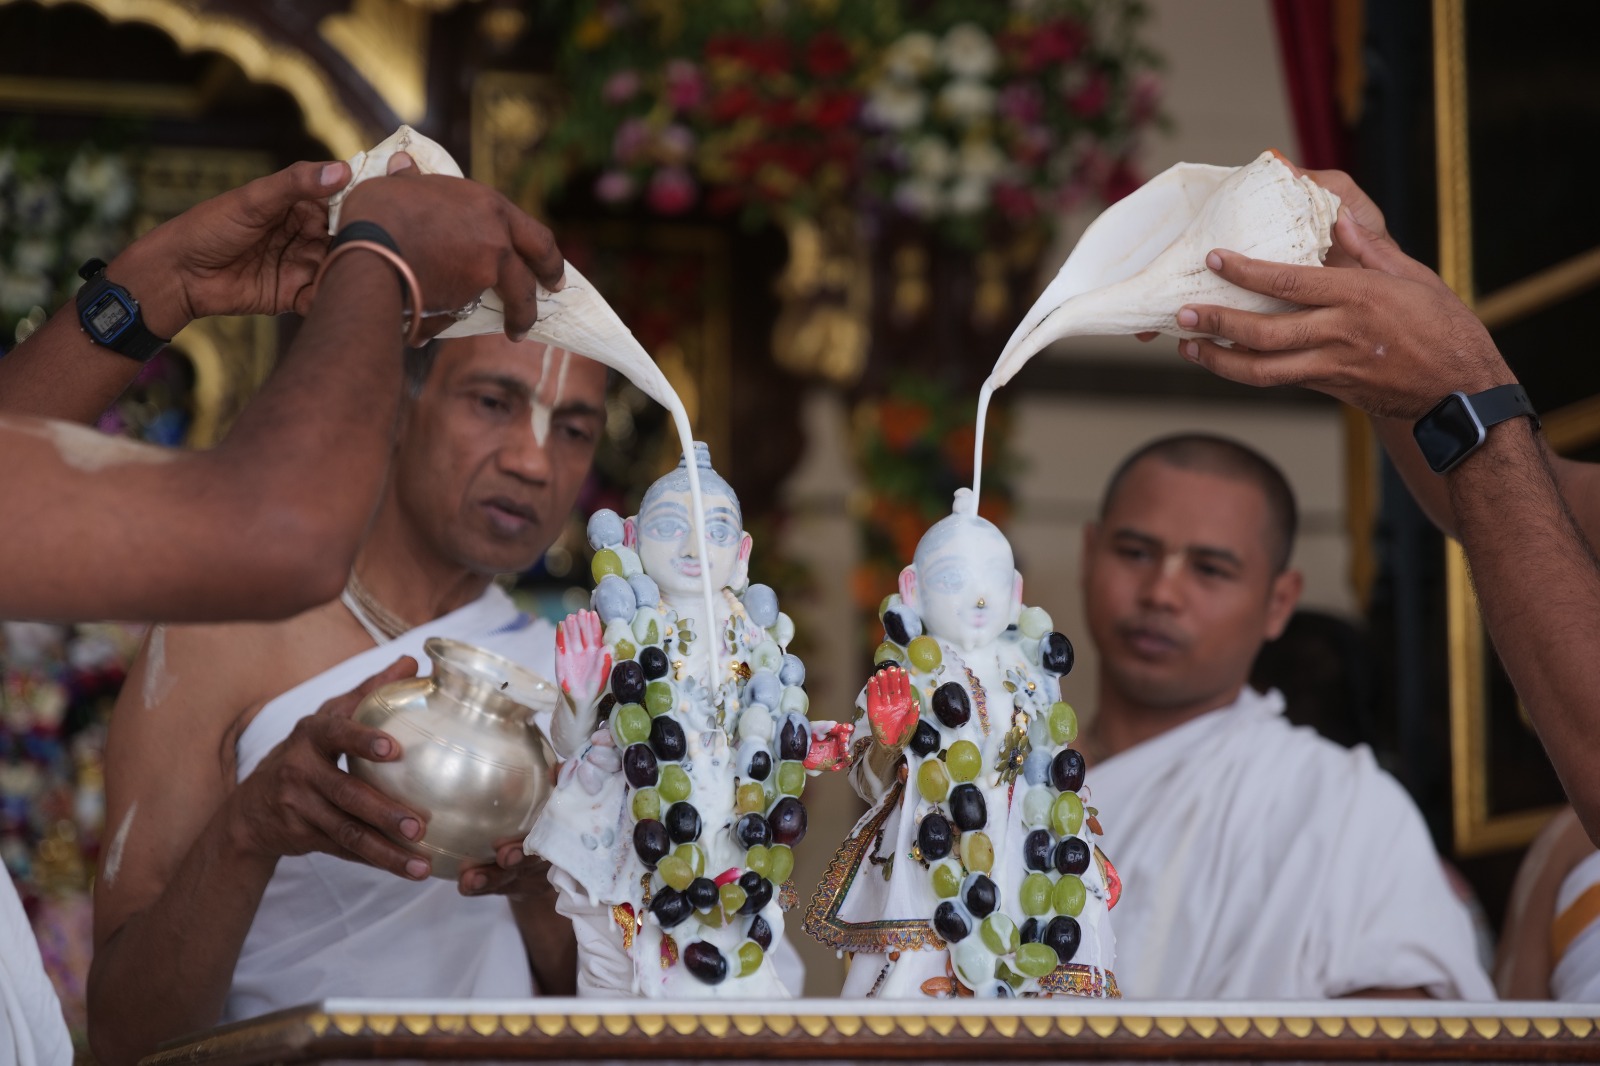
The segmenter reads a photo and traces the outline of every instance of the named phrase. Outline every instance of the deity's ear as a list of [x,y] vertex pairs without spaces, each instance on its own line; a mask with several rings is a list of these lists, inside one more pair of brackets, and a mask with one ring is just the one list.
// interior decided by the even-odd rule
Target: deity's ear
[[918,578],[914,563],[903,568],[899,575],[898,586],[902,602],[920,615],[921,609],[918,600]]
[[637,517],[632,515],[623,521],[623,546],[637,551],[638,541]]
[[738,549],[735,567],[728,586],[737,591],[743,591],[748,584],[749,577],[748,566],[753,544],[751,536],[747,533],[742,533]]
[[1009,622],[1014,624],[1018,621],[1023,605],[1023,578],[1019,571],[1013,570],[1014,582],[1011,615]]

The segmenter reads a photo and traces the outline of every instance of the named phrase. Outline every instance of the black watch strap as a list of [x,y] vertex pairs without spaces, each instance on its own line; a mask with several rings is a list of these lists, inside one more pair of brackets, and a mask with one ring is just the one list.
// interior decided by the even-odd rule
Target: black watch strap
[[1485,429],[1499,423],[1523,416],[1531,418],[1535,429],[1540,428],[1540,421],[1536,411],[1524,388],[1519,384],[1513,383],[1492,388],[1470,396],[1469,400]]
[[1458,391],[1447,396],[1414,424],[1413,435],[1419,449],[1433,471],[1443,474],[1453,469],[1482,446],[1491,427],[1503,422],[1525,416],[1532,420],[1535,430],[1540,427],[1536,411],[1523,388],[1515,383],[1491,388],[1470,396]]
[[78,269],[79,276],[84,280],[75,297],[81,328],[96,344],[142,363],[147,362],[171,342],[154,334],[145,325],[138,301],[123,287],[105,277],[106,262],[91,257]]

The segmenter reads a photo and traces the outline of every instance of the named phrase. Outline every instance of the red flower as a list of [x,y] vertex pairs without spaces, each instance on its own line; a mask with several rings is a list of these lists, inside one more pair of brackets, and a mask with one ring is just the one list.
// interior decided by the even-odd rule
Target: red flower
[[755,93],[748,85],[737,85],[714,98],[709,105],[710,117],[714,123],[726,123],[750,114],[756,107],[758,103]]
[[696,193],[696,187],[688,172],[680,167],[667,167],[659,170],[652,176],[646,195],[647,202],[652,210],[661,214],[681,214],[692,206]]
[[880,428],[885,442],[894,451],[903,451],[920,438],[931,422],[931,412],[924,405],[890,398],[882,402],[879,411]]
[[743,57],[744,61],[756,71],[760,73],[775,75],[787,72],[792,64],[788,42],[779,36],[759,41],[750,41],[745,45]]
[[1069,62],[1079,55],[1086,40],[1086,33],[1080,24],[1064,19],[1042,25],[1028,39],[1029,57],[1034,70],[1048,65]]
[[846,72],[851,67],[852,55],[849,47],[840,35],[831,30],[823,30],[814,36],[807,45],[805,58],[806,66],[815,77],[822,78],[834,77]]
[[993,188],[992,194],[996,205],[1008,218],[1020,221],[1031,219],[1037,212],[1037,206],[1032,191],[1023,186],[1010,183],[998,183]]
[[819,129],[832,129],[848,125],[853,122],[860,108],[861,100],[858,94],[845,90],[823,91],[818,93],[810,103],[810,120],[812,125]]
[[704,96],[704,81],[698,68],[691,61],[676,59],[668,63],[665,69],[665,94],[671,106],[680,111],[687,111],[699,106]]
[[765,107],[763,117],[765,122],[776,129],[785,129],[794,125],[796,114],[796,104],[792,99],[782,98],[770,101]]
[[1102,71],[1095,71],[1083,86],[1067,98],[1068,107],[1079,117],[1085,119],[1093,119],[1098,117],[1104,112],[1110,96],[1110,78]]
[[1113,203],[1125,197],[1140,187],[1142,181],[1129,160],[1125,158],[1118,161],[1107,178],[1103,194],[1107,203]]

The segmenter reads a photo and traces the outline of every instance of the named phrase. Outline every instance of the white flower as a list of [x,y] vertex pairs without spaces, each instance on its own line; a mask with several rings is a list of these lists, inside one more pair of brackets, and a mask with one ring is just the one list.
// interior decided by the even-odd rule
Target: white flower
[[953,186],[948,195],[948,205],[953,214],[971,214],[980,212],[987,207],[990,197],[990,182],[981,179],[969,177],[964,177]]
[[50,302],[51,290],[47,277],[37,274],[26,274],[15,271],[0,272],[0,310],[14,314],[23,314],[35,306]]
[[12,148],[0,149],[0,184],[4,184],[12,176],[15,166],[16,153]]
[[896,206],[909,214],[925,218],[934,216],[939,213],[942,197],[938,186],[933,182],[918,178],[912,178],[900,183],[894,191],[893,199]]
[[933,182],[938,182],[950,175],[954,169],[955,157],[944,138],[936,135],[927,135],[919,138],[912,146],[910,152],[911,170],[915,176]]
[[68,197],[75,202],[93,205],[96,216],[109,221],[117,221],[126,216],[133,206],[134,188],[123,159],[119,156],[87,152],[81,152],[74,158],[65,176],[65,190]]
[[13,251],[13,267],[18,273],[44,275],[57,264],[59,250],[56,241],[48,236],[29,236],[18,239]]
[[1007,158],[991,140],[967,140],[959,148],[958,169],[963,178],[990,184],[1003,174],[1007,167]]
[[22,232],[51,232],[59,228],[62,211],[59,197],[51,182],[35,178],[18,184],[14,200],[17,229]]
[[940,46],[940,56],[945,67],[959,78],[983,79],[993,73],[998,63],[998,51],[991,38],[982,28],[971,22],[964,22],[952,27],[946,34]]
[[871,122],[886,129],[895,130],[908,129],[921,123],[926,112],[927,98],[919,89],[890,82],[884,82],[875,87],[865,106],[865,117]]
[[893,42],[886,50],[884,56],[885,67],[891,76],[904,80],[916,80],[930,73],[938,56],[939,44],[931,34],[921,31],[912,31]]
[[986,119],[994,114],[997,94],[993,87],[977,81],[963,79],[950,82],[941,91],[938,98],[938,106],[941,112],[956,122],[970,123]]

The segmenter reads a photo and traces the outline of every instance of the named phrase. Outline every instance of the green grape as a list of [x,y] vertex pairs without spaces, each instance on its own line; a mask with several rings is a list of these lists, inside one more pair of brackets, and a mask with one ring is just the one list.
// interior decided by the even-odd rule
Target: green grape
[[771,858],[769,848],[763,845],[754,845],[748,849],[745,861],[746,867],[766,878],[770,878],[771,864]]
[[749,976],[758,970],[764,958],[764,954],[759,944],[747,940],[738,947],[739,977]]
[[787,647],[794,637],[795,629],[794,622],[787,614],[780,611],[774,625],[768,628],[768,632],[780,647]]
[[809,698],[804,689],[798,686],[788,686],[784,690],[780,700],[779,710],[784,713],[796,713],[804,717],[809,711]]
[[776,774],[778,789],[781,794],[798,797],[804,790],[806,782],[806,774],[803,763],[799,761],[781,761],[778,766]]
[[891,604],[896,595],[895,593],[890,593],[881,600],[877,612],[878,616],[880,620]]
[[736,813],[761,813],[766,810],[767,802],[762,784],[758,782],[746,782],[739,785],[736,794]]
[[984,919],[979,930],[985,944],[995,954],[1004,955],[1016,950],[1020,943],[1020,934],[1013,920],[1002,912],[997,911]]
[[753,670],[765,669],[776,673],[781,666],[783,653],[775,642],[769,639],[763,641],[754,648],[751,654],[750,665]]
[[653,680],[646,685],[645,705],[651,717],[657,717],[673,709],[676,700],[672,685],[668,682],[663,680]]
[[687,799],[691,790],[691,784],[687,773],[680,765],[673,763],[660,765],[660,777],[657,787],[663,800],[668,803],[675,803]]
[[794,856],[791,848],[786,845],[773,845],[769,848],[770,862],[770,879],[776,884],[782,884],[791,876],[794,870]]
[[662,812],[662,805],[657,789],[648,787],[637,790],[634,794],[631,803],[632,812],[636,820],[642,821],[649,820],[659,820]]
[[1077,717],[1073,708],[1066,702],[1059,701],[1052,704],[1048,714],[1049,727],[1052,741],[1058,745],[1070,744],[1076,739],[1078,730]]
[[674,855],[667,855],[660,859],[657,868],[658,873],[666,884],[680,892],[686,889],[695,877],[690,864]]
[[1082,802],[1077,793],[1061,793],[1055,800],[1050,813],[1051,827],[1058,836],[1069,836],[1078,834],[1084,819],[1084,811]]
[[734,915],[747,899],[747,892],[736,883],[728,883],[719,887],[719,896],[722,908],[729,915]]
[[982,767],[982,759],[978,747],[969,740],[960,740],[949,746],[945,758],[951,777],[957,782],[971,782],[977,777]]
[[952,898],[958,895],[963,878],[963,874],[960,865],[956,860],[947,858],[938,862],[932,869],[932,886],[937,897],[944,898]]
[[698,844],[691,842],[678,845],[671,854],[687,862],[694,876],[699,877],[704,875],[706,859],[704,853]]
[[720,928],[725,924],[726,918],[721,908],[714,906],[705,911],[697,913],[699,920],[705,925],[711,928]]
[[1030,828],[1044,827],[1048,822],[1054,798],[1051,790],[1043,785],[1034,785],[1025,793],[1023,809],[1023,824]]
[[1009,985],[1013,990],[1020,989],[1027,979],[1024,975],[1016,973],[1002,961],[998,961],[995,968],[995,977]]
[[1035,917],[1046,914],[1050,908],[1052,885],[1049,878],[1044,873],[1032,872],[1023,879],[1018,891],[1021,909],[1025,915]]
[[652,612],[642,610],[635,616],[632,627],[635,638],[643,645],[652,645],[659,644],[661,639],[659,621]]
[[633,659],[637,652],[634,643],[626,639],[620,639],[613,646],[615,661],[621,661]]
[[598,584],[604,576],[611,575],[625,578],[624,566],[618,553],[611,549],[602,549],[594,555],[591,565],[591,572],[593,580]]
[[969,831],[961,834],[959,844],[960,857],[963,864],[969,872],[990,873],[994,859],[994,851],[992,843],[988,835],[981,831]]
[[942,654],[937,641],[932,637],[924,635],[913,638],[906,650],[912,667],[920,672],[931,673],[941,665]]
[[897,645],[889,641],[885,641],[879,644],[874,653],[874,666],[887,661],[893,661],[903,665],[905,661],[905,652]]
[[1016,950],[1014,962],[1017,970],[1028,977],[1041,978],[1053,972],[1059,963],[1059,959],[1054,949],[1043,943],[1021,944]]
[[1022,634],[1030,639],[1040,639],[1053,630],[1053,622],[1050,615],[1042,608],[1035,606],[1026,608],[1021,612],[1018,621],[1018,627]]
[[620,704],[612,714],[611,729],[619,747],[623,747],[648,740],[651,732],[650,717],[643,707],[636,703]]
[[1068,874],[1062,876],[1055,885],[1052,896],[1052,907],[1057,913],[1077,918],[1082,912],[1086,899],[1086,890],[1081,878],[1075,875]]
[[925,759],[917,770],[917,786],[922,796],[931,802],[942,802],[949,794],[951,782],[949,773],[944,763],[937,759]]

